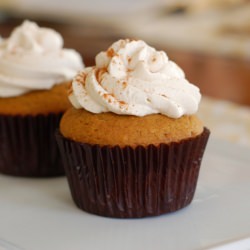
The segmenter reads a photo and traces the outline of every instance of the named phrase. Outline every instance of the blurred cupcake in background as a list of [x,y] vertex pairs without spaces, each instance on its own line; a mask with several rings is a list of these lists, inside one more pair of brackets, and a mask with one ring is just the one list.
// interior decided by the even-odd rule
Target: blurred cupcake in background
[[59,158],[58,151],[54,137],[54,131],[58,127],[61,116],[70,105],[67,96],[68,87],[74,75],[84,67],[81,56],[75,50],[63,48],[63,39],[60,34],[53,30],[48,28],[40,28],[36,23],[28,21],[24,21],[21,26],[14,29],[9,38],[0,40],[0,153],[0,173],[18,176],[26,176],[41,177],[62,175],[64,172],[61,162]]
[[119,40],[110,47],[107,51],[99,53],[96,57],[96,65],[84,69],[74,78],[69,97],[73,107],[64,114],[60,123],[60,132],[56,134],[73,199],[77,206],[85,211],[103,216],[123,218],[134,218],[158,215],[175,211],[188,205],[192,200],[195,192],[201,161],[210,132],[196,116],[201,96],[199,89],[187,81],[183,72],[175,63],[169,60],[165,52],[156,50],[142,41]]

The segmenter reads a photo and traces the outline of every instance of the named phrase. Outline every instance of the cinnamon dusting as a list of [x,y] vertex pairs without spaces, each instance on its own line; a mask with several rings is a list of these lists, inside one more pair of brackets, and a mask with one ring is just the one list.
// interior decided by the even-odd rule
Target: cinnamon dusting
[[114,95],[112,94],[105,93],[102,95],[105,100],[109,103],[112,103],[113,102],[112,98],[114,98]]
[[125,89],[127,87],[128,83],[124,81],[122,83],[123,88]]
[[104,75],[104,73],[108,72],[107,71],[107,68],[99,68],[101,69],[96,69],[95,73],[97,81],[100,82],[101,82]]
[[118,101],[121,106],[125,105],[127,104],[123,101]]
[[85,72],[81,72],[76,76],[75,80],[80,83],[84,86],[85,86],[85,83],[87,75]]
[[117,54],[114,50],[113,48],[109,48],[106,52],[107,56],[111,58],[115,56],[117,56]]
[[157,60],[156,57],[153,57],[152,60],[152,62],[155,62]]

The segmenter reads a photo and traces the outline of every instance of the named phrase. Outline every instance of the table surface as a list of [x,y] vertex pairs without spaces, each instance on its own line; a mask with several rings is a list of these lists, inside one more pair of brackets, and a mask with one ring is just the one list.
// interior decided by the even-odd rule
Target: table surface
[[250,170],[249,165],[250,157],[248,148],[227,143],[211,137],[204,157],[196,193],[193,202],[187,207],[174,213],[157,217],[138,219],[111,219],[88,214],[78,209],[72,202],[67,183],[65,178],[43,179],[29,179],[0,176],[0,205],[1,209],[0,222],[0,238],[28,250],[51,250],[86,249],[90,250],[105,249],[113,250],[118,249],[136,249],[153,250],[157,244],[157,250],[170,249],[203,250],[228,241],[237,240],[250,236],[250,222],[249,218],[250,204]]

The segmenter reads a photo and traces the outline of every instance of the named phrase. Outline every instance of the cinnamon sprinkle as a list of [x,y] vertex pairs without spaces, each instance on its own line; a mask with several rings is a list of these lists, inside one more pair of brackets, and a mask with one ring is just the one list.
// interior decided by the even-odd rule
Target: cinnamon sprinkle
[[107,68],[99,68],[101,69],[96,69],[95,73],[97,81],[100,82],[101,82],[102,78],[105,72],[106,73],[107,72]]
[[106,52],[107,56],[111,58],[115,56],[117,56],[117,54],[114,50],[113,48],[109,48]]
[[120,109],[128,111],[129,107],[129,106],[126,102],[122,101],[118,101]]
[[103,96],[106,101],[108,101],[108,103],[112,103],[112,98],[110,98],[115,96],[112,94],[110,94],[104,93]]
[[81,72],[76,76],[75,80],[80,83],[84,86],[85,86],[85,82],[86,80],[87,74],[83,72]]
[[127,104],[123,101],[118,101],[121,107],[122,106]]
[[116,98],[114,96],[114,94],[111,94],[105,93],[102,95],[103,97],[108,103],[112,103],[113,101],[119,104],[120,108],[124,108],[128,106],[126,102],[117,100],[113,100],[112,98]]
[[104,99],[107,99],[109,96],[109,94],[104,93],[103,95]]
[[128,83],[124,81],[122,83],[123,88],[125,89],[127,87]]

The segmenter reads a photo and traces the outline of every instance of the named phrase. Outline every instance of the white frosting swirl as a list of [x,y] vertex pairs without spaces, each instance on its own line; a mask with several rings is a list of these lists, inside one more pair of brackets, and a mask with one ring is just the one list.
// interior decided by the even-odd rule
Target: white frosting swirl
[[108,112],[113,112],[117,114],[144,116],[150,114],[160,113],[169,117],[178,118],[185,114],[188,115],[196,113],[197,111],[201,96],[198,88],[186,80],[183,71],[173,62],[169,60],[166,54],[162,51],[157,51],[142,41],[119,40],[115,43],[105,52],[99,53],[96,57],[96,66],[86,68],[75,77],[72,83],[72,90],[69,98],[74,107],[78,109],[83,108],[93,113]]
[[63,49],[63,40],[60,34],[53,30],[48,28],[40,28],[36,23],[28,21],[24,21],[22,25],[14,29],[9,38],[0,40],[0,97],[9,97],[21,95],[33,90],[49,89],[54,85],[71,79],[75,76],[77,72],[83,69],[83,63],[80,54],[71,49]]

